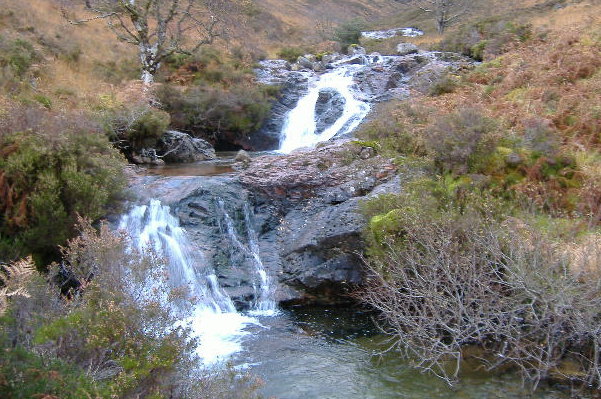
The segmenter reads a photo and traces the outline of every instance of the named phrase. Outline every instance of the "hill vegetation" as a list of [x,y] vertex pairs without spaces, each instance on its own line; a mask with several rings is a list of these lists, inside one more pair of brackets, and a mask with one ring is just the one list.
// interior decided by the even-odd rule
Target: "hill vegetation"
[[[446,75],[433,85],[429,95],[413,97],[410,101],[383,105],[375,118],[361,129],[357,136],[396,161],[406,178],[401,195],[380,197],[365,204],[365,213],[371,220],[367,234],[371,243],[368,259],[371,282],[361,295],[366,302],[382,311],[384,325],[396,339],[396,345],[414,360],[417,367],[431,371],[453,383],[459,376],[461,360],[475,356],[486,368],[517,367],[534,389],[545,379],[561,379],[579,383],[581,387],[600,387],[597,347],[600,338],[598,301],[601,297],[599,286],[599,172],[601,164],[599,153],[601,83],[601,21],[589,18],[600,5],[585,2],[554,7],[542,6],[494,17],[475,18],[457,26],[432,47],[463,53],[484,62],[460,76]],[[555,26],[541,25],[542,15],[567,19]]]

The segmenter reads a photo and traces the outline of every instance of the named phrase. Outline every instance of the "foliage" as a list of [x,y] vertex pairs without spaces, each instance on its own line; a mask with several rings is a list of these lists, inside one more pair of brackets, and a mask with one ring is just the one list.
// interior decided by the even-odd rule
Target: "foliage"
[[528,41],[532,36],[532,26],[511,21],[507,21],[499,18],[489,18],[469,23],[461,26],[457,31],[447,34],[438,47],[444,51],[451,51],[460,53],[480,61],[500,55],[512,48],[517,43]]
[[38,266],[58,256],[57,245],[62,244],[73,234],[73,226],[78,214],[97,219],[118,202],[124,185],[122,174],[122,160],[103,134],[88,127],[89,120],[81,116],[65,116],[46,114],[39,110],[13,110],[12,122],[8,122],[8,134],[1,135],[0,170],[0,210],[3,215],[0,225],[0,258],[11,259],[32,253]]
[[302,56],[306,53],[302,48],[298,47],[283,47],[278,51],[277,56],[282,59],[283,59],[289,62],[296,62],[298,58]]
[[40,56],[31,43],[22,39],[8,40],[0,36],[0,87],[8,92],[12,92],[18,90],[22,82],[28,74],[32,65],[36,62],[40,60]]
[[343,23],[335,29],[333,39],[339,43],[344,51],[351,45],[360,43],[361,31],[365,30],[366,24],[363,20],[356,18]]
[[29,258],[18,261],[5,265],[0,265],[0,317],[4,315],[7,307],[7,300],[12,297],[17,296],[29,297],[29,294],[27,290],[27,284],[35,271],[35,266],[30,256]]
[[[584,242],[577,251],[567,251],[522,222],[504,216],[503,210],[473,191],[457,190],[450,196],[440,196],[441,183],[417,182],[406,194],[374,199],[363,208],[372,217],[368,234],[371,238],[368,284],[360,293],[362,300],[382,313],[382,328],[394,337],[393,346],[414,362],[415,367],[432,372],[452,384],[457,380],[463,359],[477,352],[475,360],[492,370],[509,365],[519,369],[534,389],[541,380],[552,377],[568,378],[583,385],[601,387],[595,349],[601,338],[598,322],[601,291],[598,281],[598,264],[601,254],[598,241]],[[465,350],[477,346],[481,351]]]
[[98,390],[95,383],[79,369],[59,360],[48,360],[34,353],[23,348],[5,348],[0,363],[0,395],[5,398],[16,399],[29,399],[35,397],[58,397],[66,399],[99,398]]
[[166,111],[170,113],[174,127],[201,137],[214,143],[223,142],[233,142],[242,139],[250,133],[260,128],[267,117],[270,109],[272,96],[270,89],[254,86],[238,85],[228,89],[206,85],[195,86],[182,90],[173,86],[166,85],[157,91],[158,96]]
[[442,171],[453,171],[460,174],[472,171],[487,157],[491,154],[495,147],[496,124],[493,120],[482,115],[482,110],[471,108],[464,108],[453,113],[436,119],[425,134],[426,146],[432,153],[435,161]]

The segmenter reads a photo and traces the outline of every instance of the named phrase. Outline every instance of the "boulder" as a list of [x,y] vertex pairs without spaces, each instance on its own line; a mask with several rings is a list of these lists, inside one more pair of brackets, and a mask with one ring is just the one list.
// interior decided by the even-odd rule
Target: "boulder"
[[364,49],[363,47],[356,45],[350,45],[347,52],[349,56],[361,55],[365,55],[366,53],[365,47]]
[[188,134],[176,131],[168,131],[160,138],[158,145],[158,149],[161,154],[164,161],[170,163],[187,163],[215,159],[215,151],[211,144],[204,140],[198,138],[194,138]]
[[418,53],[419,49],[415,44],[409,43],[400,43],[399,45],[398,43],[396,50],[397,50],[397,54],[401,56]]
[[297,61],[297,62],[301,67],[312,70],[313,68],[313,62],[310,60],[305,56],[300,56]]
[[343,114],[346,101],[344,97],[336,90],[331,88],[320,90],[315,108],[316,124],[316,133],[320,134],[337,121]]

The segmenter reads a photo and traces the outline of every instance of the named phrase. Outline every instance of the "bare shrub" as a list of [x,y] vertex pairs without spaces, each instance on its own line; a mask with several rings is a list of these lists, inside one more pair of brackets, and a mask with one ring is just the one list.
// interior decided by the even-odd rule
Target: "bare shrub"
[[[491,370],[507,365],[517,367],[525,380],[535,388],[542,379],[562,376],[587,386],[601,387],[599,360],[601,292],[599,279],[590,273],[590,268],[578,267],[574,262],[590,263],[590,259],[569,257],[554,245],[524,226],[517,228],[515,223],[502,227],[492,221],[473,212],[466,212],[462,217],[450,212],[439,217],[399,210],[403,226],[394,240],[389,239],[386,253],[368,262],[368,285],[360,292],[363,301],[381,312],[383,328],[394,337],[393,346],[415,362],[415,367],[432,372],[452,384],[458,379],[466,347],[475,346],[483,350],[479,361]],[[582,252],[598,258],[598,246]],[[566,373],[566,364],[576,365],[576,372]]]
[[486,156],[491,154],[495,147],[495,138],[493,134],[497,128],[494,120],[486,117],[481,109],[475,108],[463,108],[453,113],[440,117],[433,122],[425,133],[425,138],[428,149],[433,153],[434,159],[441,169],[458,173],[465,173]]

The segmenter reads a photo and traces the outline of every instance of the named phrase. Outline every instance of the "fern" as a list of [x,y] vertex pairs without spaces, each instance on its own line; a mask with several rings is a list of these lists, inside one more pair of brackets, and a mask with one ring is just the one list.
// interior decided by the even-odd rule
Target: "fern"
[[3,267],[0,271],[0,315],[4,314],[7,308],[8,298],[16,296],[30,297],[26,287],[30,278],[35,272],[35,266],[31,257],[27,257],[27,258],[17,261]]

